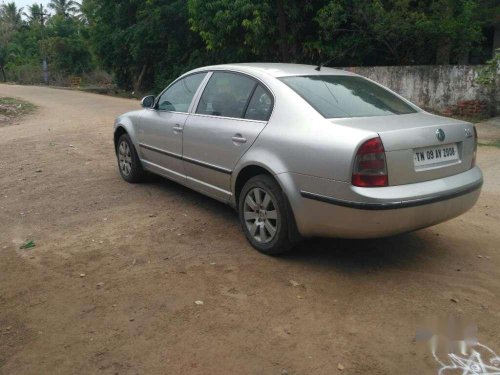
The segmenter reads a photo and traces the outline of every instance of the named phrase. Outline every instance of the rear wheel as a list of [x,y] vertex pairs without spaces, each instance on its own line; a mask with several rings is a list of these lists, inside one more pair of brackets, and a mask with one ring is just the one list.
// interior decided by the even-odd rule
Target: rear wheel
[[117,157],[120,174],[125,181],[132,183],[140,182],[144,180],[145,172],[139,159],[137,153],[133,144],[128,134],[123,134],[119,139],[117,145]]
[[239,217],[244,232],[248,240],[254,248],[263,253],[269,255],[275,255],[282,254],[290,250],[293,245],[290,234],[290,221],[292,217],[287,201],[280,187],[272,177],[265,175],[259,175],[252,178],[244,185],[239,198]]

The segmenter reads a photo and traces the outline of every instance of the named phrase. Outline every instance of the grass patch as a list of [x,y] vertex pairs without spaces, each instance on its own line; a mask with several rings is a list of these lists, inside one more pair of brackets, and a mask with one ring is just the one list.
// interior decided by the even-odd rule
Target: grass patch
[[29,114],[34,112],[36,110],[37,106],[29,102],[24,101],[19,99],[7,97],[0,97],[0,113],[8,116],[8,112],[13,111],[21,115]]
[[29,102],[24,101],[19,99],[7,97],[0,97],[0,125],[9,123],[13,120],[32,113],[36,110],[37,106]]

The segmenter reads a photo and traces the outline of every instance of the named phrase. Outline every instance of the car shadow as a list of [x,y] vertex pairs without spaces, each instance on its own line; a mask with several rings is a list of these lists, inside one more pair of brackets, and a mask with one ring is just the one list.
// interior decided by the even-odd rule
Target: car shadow
[[[299,242],[290,253],[276,258],[281,262],[301,263],[319,267],[334,267],[342,272],[353,273],[383,269],[411,267],[420,262],[422,266],[431,259],[435,260],[446,256],[443,242],[432,232],[427,229],[386,238],[363,240],[324,238],[307,238]],[[227,230],[240,230],[241,240],[244,241],[244,235],[239,226],[237,213],[229,206],[175,182],[156,176],[151,175],[146,183],[160,194],[167,194],[183,200],[187,204],[202,210],[207,214],[214,215],[227,224]],[[435,250],[439,247],[440,251]]]
[[220,218],[230,220],[237,220],[236,212],[227,204],[223,203],[176,182],[160,176],[152,174],[148,174],[146,181],[142,185],[147,186],[153,189],[160,195],[167,195],[182,199],[184,203],[192,205],[197,207],[201,207]]
[[341,272],[350,273],[366,272],[393,269],[398,269],[416,266],[420,267],[428,263],[430,259],[437,260],[446,255],[442,252],[436,251],[432,241],[440,241],[430,232],[417,231],[386,238],[362,240],[325,238],[317,238],[305,239],[296,246],[293,251],[284,257],[288,262],[308,264],[315,267],[328,268],[334,268]]

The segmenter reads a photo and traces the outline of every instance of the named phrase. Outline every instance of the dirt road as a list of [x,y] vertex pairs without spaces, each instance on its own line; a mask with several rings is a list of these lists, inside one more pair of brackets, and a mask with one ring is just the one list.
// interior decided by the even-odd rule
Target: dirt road
[[[429,229],[378,241],[307,240],[291,255],[277,259],[260,255],[247,244],[231,208],[161,178],[145,184],[129,185],[118,176],[112,144],[112,125],[115,115],[139,107],[136,101],[54,89],[0,85],[0,96],[18,97],[40,106],[37,112],[0,131],[0,374],[416,374],[436,374],[439,367],[428,351],[420,351],[414,339],[419,318],[456,314],[472,318],[479,326],[479,341],[500,352],[500,148],[480,147],[479,163],[485,174],[486,182],[478,205],[464,216]],[[20,251],[20,243],[34,239],[36,247]]]

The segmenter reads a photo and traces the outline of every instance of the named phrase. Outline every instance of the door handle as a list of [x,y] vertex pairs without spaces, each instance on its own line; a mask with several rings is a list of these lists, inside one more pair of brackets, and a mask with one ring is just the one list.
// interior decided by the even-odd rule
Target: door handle
[[183,132],[183,128],[178,124],[176,124],[173,128],[174,133],[181,133]]
[[238,143],[243,144],[247,142],[247,139],[243,137],[242,136],[241,134],[237,134],[232,137],[232,141],[235,143]]

